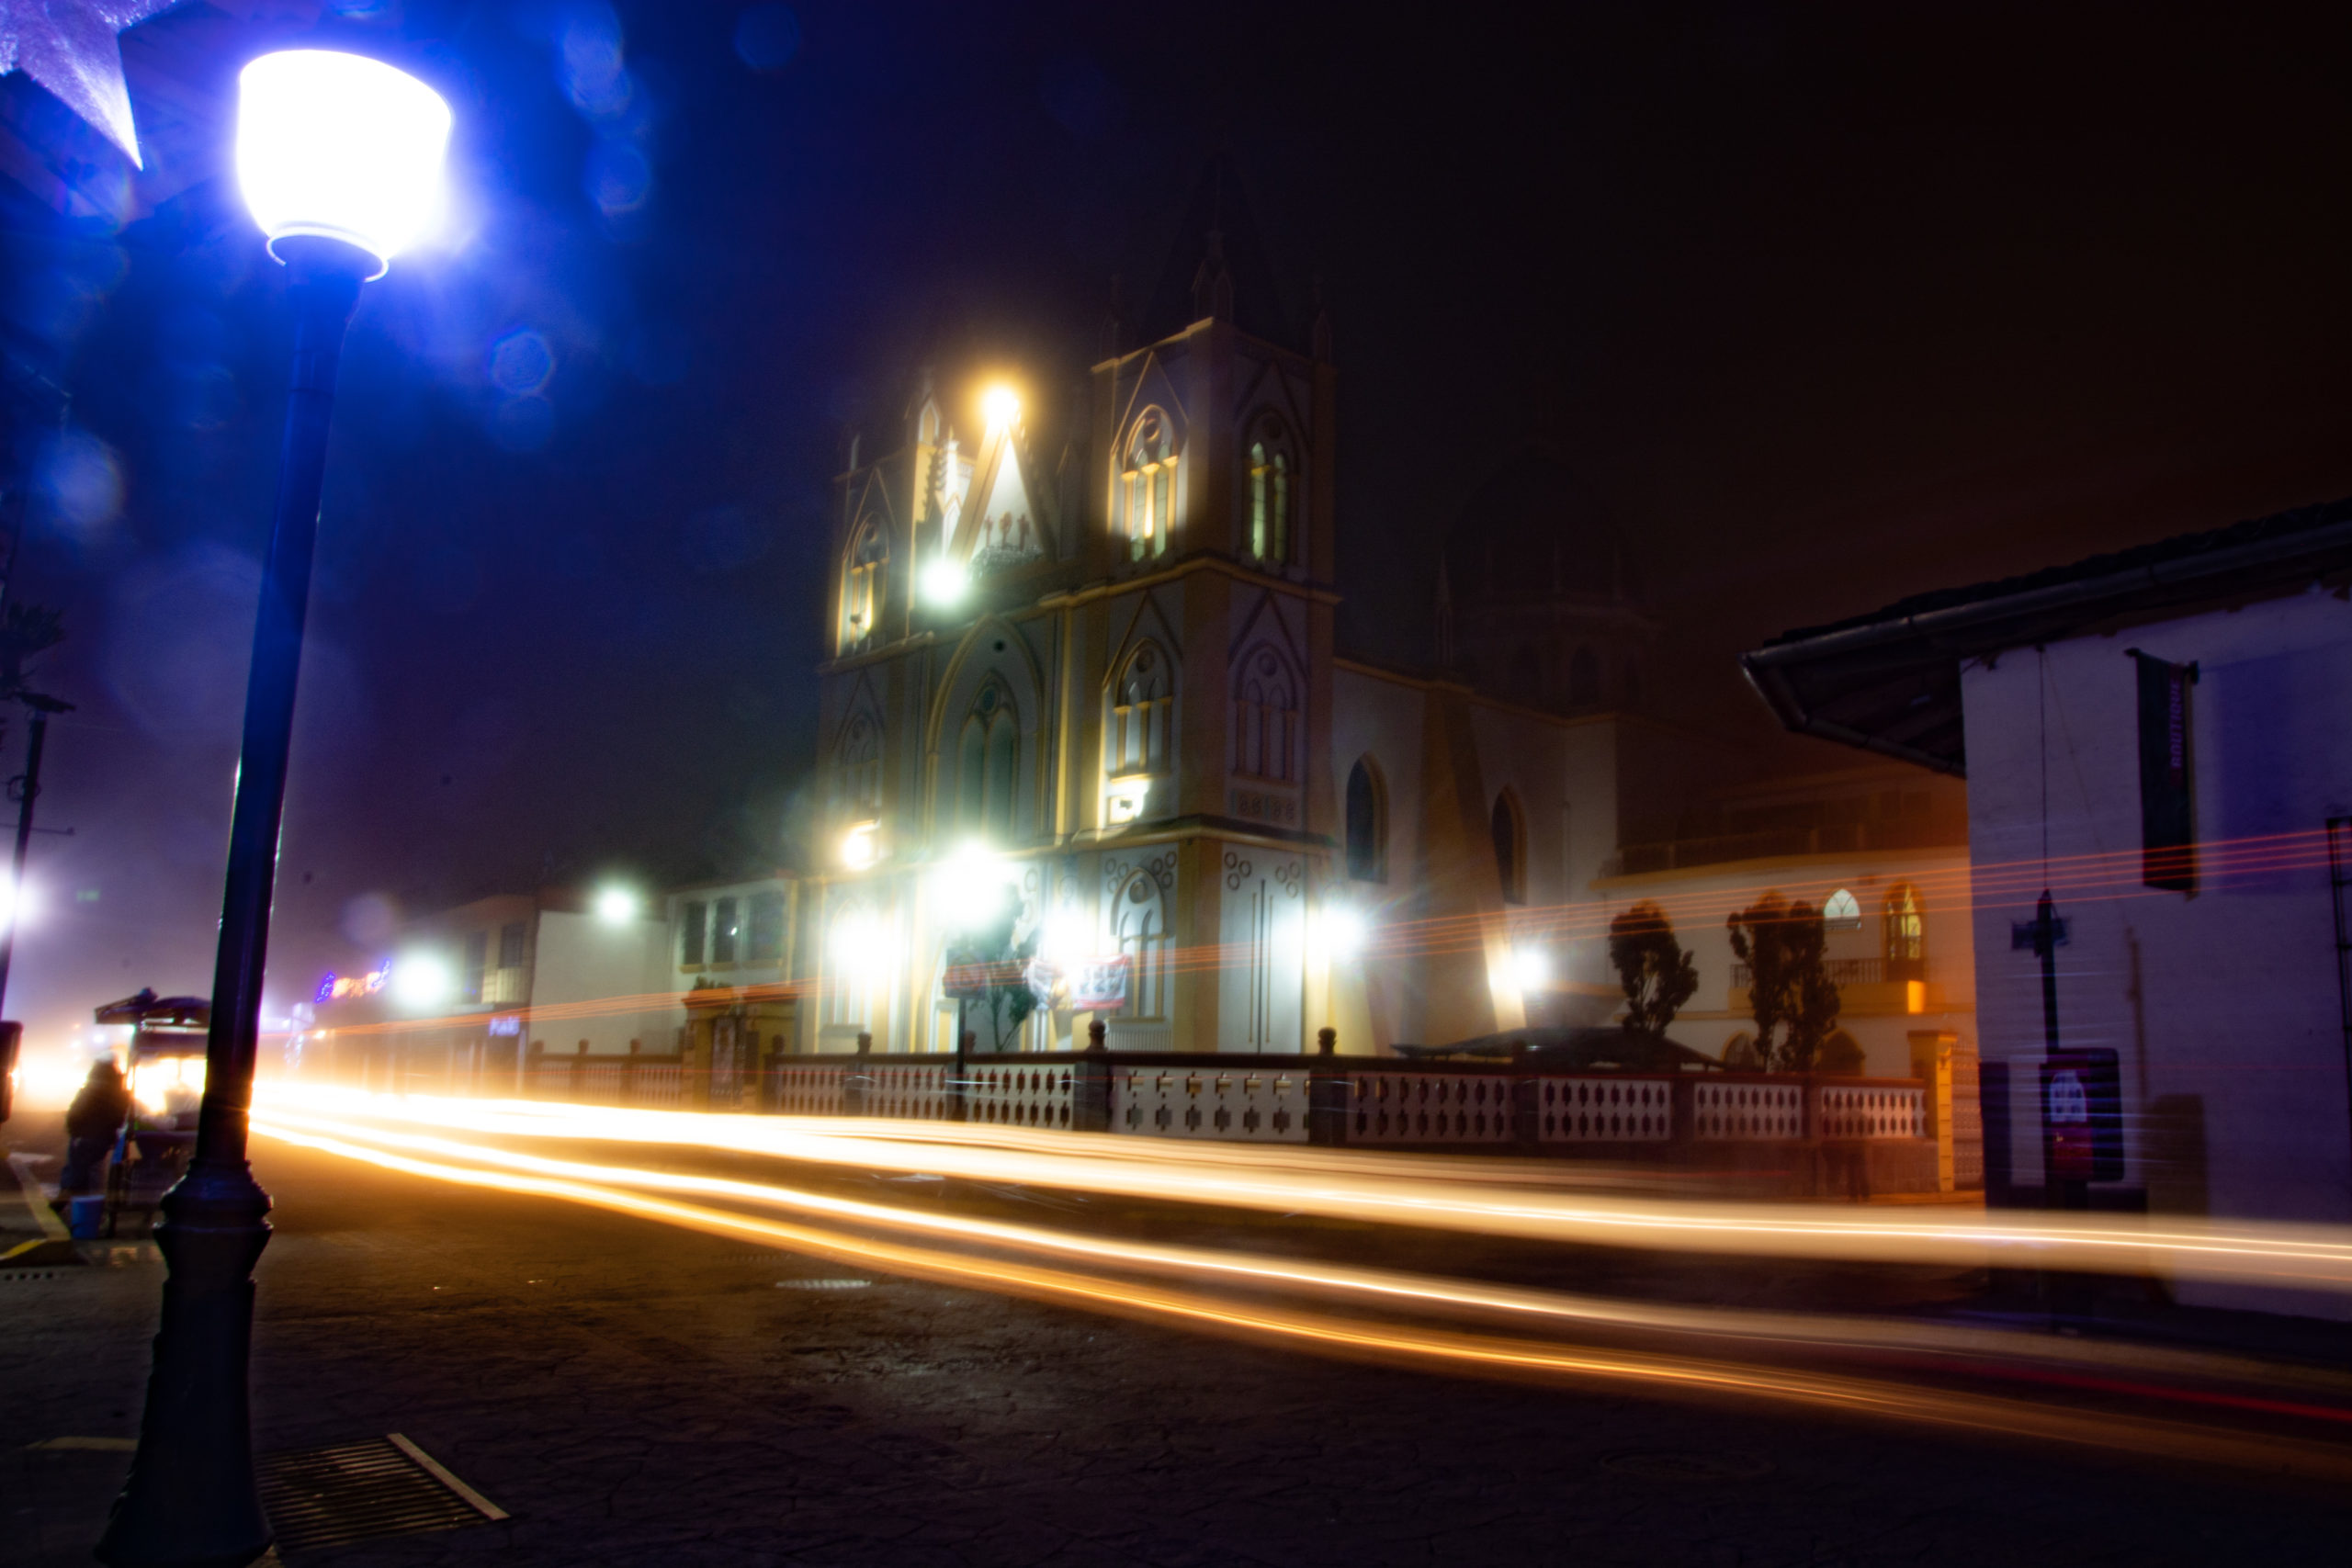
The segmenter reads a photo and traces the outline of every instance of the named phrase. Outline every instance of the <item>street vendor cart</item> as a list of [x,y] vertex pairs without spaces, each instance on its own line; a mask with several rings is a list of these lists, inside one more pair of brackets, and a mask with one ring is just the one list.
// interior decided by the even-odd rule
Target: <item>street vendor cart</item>
[[126,1211],[136,1215],[139,1223],[150,1223],[160,1200],[185,1170],[196,1141],[197,1115],[202,1094],[210,1010],[209,999],[187,997],[157,998],[150,988],[95,1010],[97,1023],[132,1028],[126,1066],[132,1108],[117,1145],[107,1181],[104,1235],[116,1236]]

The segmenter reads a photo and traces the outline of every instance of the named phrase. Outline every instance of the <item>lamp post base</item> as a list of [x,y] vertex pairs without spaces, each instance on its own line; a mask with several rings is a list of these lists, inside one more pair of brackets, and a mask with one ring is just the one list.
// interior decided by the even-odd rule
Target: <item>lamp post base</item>
[[243,1568],[266,1553],[273,1537],[255,1486],[251,1448],[247,1377],[254,1295],[252,1270],[269,1237],[268,1201],[243,1161],[218,1165],[198,1160],[164,1199],[155,1238],[168,1267],[139,1446],[125,1489],[116,1501],[95,1555],[113,1568]]

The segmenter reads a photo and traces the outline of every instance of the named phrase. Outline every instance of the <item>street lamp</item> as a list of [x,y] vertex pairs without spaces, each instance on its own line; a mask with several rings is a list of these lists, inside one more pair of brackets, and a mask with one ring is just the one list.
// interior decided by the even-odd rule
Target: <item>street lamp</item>
[[117,1568],[247,1564],[266,1551],[272,1534],[258,1497],[251,1450],[247,1382],[255,1263],[268,1238],[268,1199],[253,1179],[245,1151],[275,863],[336,368],[357,292],[437,218],[450,111],[424,85],[377,61],[323,51],[290,51],[260,57],[241,73],[236,165],[249,209],[288,275],[297,324],[279,481],[264,573],[240,750],[197,1145],[187,1173],[164,1198],[155,1240],[169,1268],[137,1454],[96,1554]]

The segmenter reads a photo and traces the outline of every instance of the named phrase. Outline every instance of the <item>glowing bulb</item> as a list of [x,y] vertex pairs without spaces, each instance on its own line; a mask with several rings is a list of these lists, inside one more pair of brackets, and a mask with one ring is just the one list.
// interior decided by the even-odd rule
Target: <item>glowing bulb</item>
[[988,427],[992,431],[1009,428],[1019,416],[1020,401],[1018,395],[1010,386],[999,384],[989,388],[984,394],[982,403]]
[[1001,913],[1001,893],[1014,883],[1013,868],[979,842],[968,843],[940,866],[934,880],[943,925],[951,930],[966,930]]
[[432,1007],[447,998],[452,988],[449,969],[440,959],[429,953],[419,953],[402,956],[392,964],[391,987],[397,998],[406,1005],[413,1007]]
[[869,821],[854,825],[845,833],[842,843],[841,853],[843,863],[852,870],[864,870],[873,865],[878,859],[878,823]]
[[925,598],[931,603],[941,607],[951,607],[961,601],[969,585],[968,572],[962,563],[943,556],[931,561],[922,573],[922,586]]
[[1368,923],[1359,910],[1343,906],[1333,906],[1323,910],[1321,924],[1322,946],[1327,962],[1351,962],[1359,955],[1369,933]]
[[242,191],[254,220],[273,243],[295,235],[321,236],[346,242],[373,254],[381,271],[391,257],[424,235],[441,216],[443,163],[452,122],[448,106],[424,84],[380,62],[334,51],[297,50],[262,55],[241,72],[236,158]]
[[1544,955],[1535,949],[1523,947],[1513,949],[1510,961],[1510,972],[1515,982],[1522,992],[1544,988],[1550,982],[1550,965]]
[[635,919],[639,912],[639,903],[636,895],[622,888],[607,888],[597,894],[594,908],[599,919],[610,924],[624,924]]

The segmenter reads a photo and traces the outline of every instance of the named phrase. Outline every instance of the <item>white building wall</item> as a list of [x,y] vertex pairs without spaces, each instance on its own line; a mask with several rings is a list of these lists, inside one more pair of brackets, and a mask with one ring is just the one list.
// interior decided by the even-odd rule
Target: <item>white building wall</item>
[[670,973],[671,924],[656,913],[624,921],[609,921],[594,914],[543,910],[538,916],[529,1028],[530,1038],[543,1043],[549,1059],[574,1054],[584,1040],[591,1055],[625,1054],[634,1038],[650,1053],[673,1051],[685,1012],[675,1001]]
[[[2324,821],[2352,807],[2352,606],[2318,592],[2003,655],[1963,671],[1973,849],[1977,878],[1978,1006],[1985,1058],[2013,1060],[2014,1179],[2037,1184],[2041,1178],[2036,1065],[2044,1051],[2039,966],[2032,952],[2011,952],[2011,922],[2030,919],[2045,877],[2072,931],[2056,959],[2061,1045],[2115,1048],[2121,1068],[2128,1186],[2149,1188],[2153,1207],[2337,1223],[2352,1218],[2352,1143]],[[2189,895],[2142,886],[2134,649],[2201,670],[2188,705],[2200,885]],[[2221,850],[2285,834],[2259,874],[2227,875]],[[2194,1140],[2182,1141],[2182,1112],[2202,1122],[2202,1169],[2190,1168]]]

